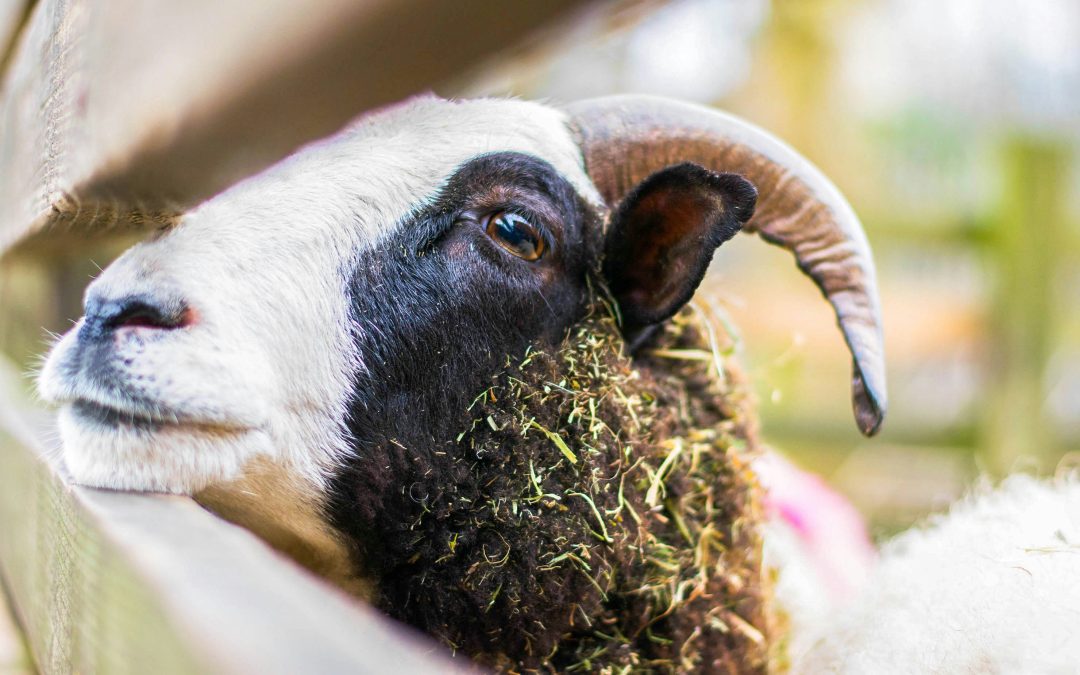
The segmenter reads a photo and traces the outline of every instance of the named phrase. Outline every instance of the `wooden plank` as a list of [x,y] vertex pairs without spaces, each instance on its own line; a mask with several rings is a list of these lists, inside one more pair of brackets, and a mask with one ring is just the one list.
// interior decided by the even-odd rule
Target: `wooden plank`
[[0,586],[0,675],[31,675],[33,669],[23,644],[21,633],[14,620],[2,588]]
[[441,649],[365,606],[343,596],[278,555],[246,531],[220,520],[185,497],[112,492],[72,486],[36,450],[52,416],[33,411],[21,398],[9,367],[0,361],[0,559],[0,571],[36,661],[44,673],[98,672],[119,673],[322,673],[455,672],[459,665],[443,657]]
[[299,145],[333,131],[361,111],[384,105],[458,76],[504,48],[517,46],[529,35],[587,0],[475,0],[467,4],[432,0],[233,0],[223,3],[216,0],[115,0],[106,4],[89,0],[40,0],[3,87],[0,110],[0,252],[25,235],[51,224],[81,229],[115,222],[135,212],[138,219],[166,218],[285,156]]
[[2,73],[14,49],[14,42],[19,29],[29,9],[29,0],[0,0],[0,73]]

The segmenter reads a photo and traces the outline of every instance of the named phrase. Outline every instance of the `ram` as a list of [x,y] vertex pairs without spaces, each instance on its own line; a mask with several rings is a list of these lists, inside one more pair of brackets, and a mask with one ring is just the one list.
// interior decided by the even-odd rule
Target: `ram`
[[722,360],[708,312],[687,306],[717,247],[743,229],[789,250],[832,305],[853,358],[853,399],[857,425],[867,435],[878,430],[886,410],[884,360],[873,265],[859,222],[832,184],[792,150],[746,123],[707,109],[642,96],[597,99],[558,109],[517,100],[446,101],[429,96],[373,114],[217,196],[119,257],[86,291],[85,316],[54,346],[39,380],[43,397],[58,405],[65,463],[79,483],[121,489],[185,493],[258,534],[323,577],[487,665],[503,669],[766,670],[783,634],[769,601],[769,575],[761,565],[762,494],[750,465],[758,450],[754,416],[734,365]]

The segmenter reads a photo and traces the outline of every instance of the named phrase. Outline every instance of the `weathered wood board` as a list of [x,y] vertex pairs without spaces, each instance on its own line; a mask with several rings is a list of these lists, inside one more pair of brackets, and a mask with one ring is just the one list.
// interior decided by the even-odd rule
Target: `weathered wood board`
[[22,402],[10,368],[0,360],[0,575],[9,591],[36,663],[44,673],[364,673],[412,672],[451,673],[468,664],[450,661],[440,648],[323,584],[245,531],[220,520],[185,497],[112,492],[72,486],[39,453],[49,418]]
[[30,675],[33,671],[29,657],[24,648],[21,632],[17,626],[11,613],[2,587],[0,587],[0,675]]
[[181,3],[164,0],[43,0],[38,3],[5,76],[0,105],[0,252],[27,234],[50,224],[86,231],[96,225],[111,224],[133,212],[140,218],[161,218],[192,205],[282,157],[301,144],[331,132],[358,113],[436,86],[521,40],[585,0],[521,0],[510,5],[494,0],[459,3],[436,0],[187,0]]
[[0,69],[5,64],[14,47],[14,39],[23,18],[29,6],[29,0],[0,0]]

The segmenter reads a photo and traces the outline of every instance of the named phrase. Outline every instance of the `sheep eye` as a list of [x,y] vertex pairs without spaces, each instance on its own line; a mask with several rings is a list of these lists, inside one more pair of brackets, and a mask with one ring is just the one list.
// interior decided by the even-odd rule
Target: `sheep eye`
[[535,261],[542,257],[546,249],[546,242],[536,227],[523,216],[510,212],[502,211],[489,216],[486,226],[486,232],[492,239],[511,254],[528,261]]

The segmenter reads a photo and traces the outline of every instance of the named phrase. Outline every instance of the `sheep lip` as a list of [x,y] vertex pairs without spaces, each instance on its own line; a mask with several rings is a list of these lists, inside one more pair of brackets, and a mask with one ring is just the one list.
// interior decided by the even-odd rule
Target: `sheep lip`
[[155,431],[165,428],[190,428],[205,431],[226,432],[240,432],[249,430],[249,427],[229,423],[218,420],[199,419],[160,407],[149,409],[131,406],[119,407],[83,398],[78,398],[68,402],[72,412],[79,419],[100,427],[119,428],[130,428],[147,431]]

